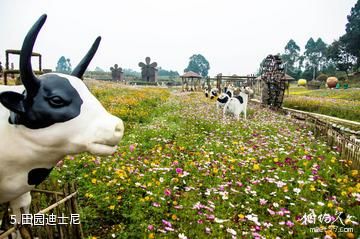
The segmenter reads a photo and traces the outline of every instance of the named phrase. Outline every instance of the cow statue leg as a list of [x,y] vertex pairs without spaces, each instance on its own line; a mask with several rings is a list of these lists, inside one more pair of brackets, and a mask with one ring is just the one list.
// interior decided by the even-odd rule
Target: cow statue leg
[[223,114],[223,121],[226,121],[226,113],[228,105],[230,101],[230,100],[224,105]]
[[[17,224],[21,224],[22,216],[21,208],[23,208],[25,214],[29,214],[29,212],[31,201],[31,196],[30,192],[27,192],[23,194],[10,202],[10,206],[12,213],[11,219],[12,223],[14,222],[14,218],[13,218],[15,215],[16,222]],[[21,238],[20,232],[18,230],[16,233],[16,238]]]

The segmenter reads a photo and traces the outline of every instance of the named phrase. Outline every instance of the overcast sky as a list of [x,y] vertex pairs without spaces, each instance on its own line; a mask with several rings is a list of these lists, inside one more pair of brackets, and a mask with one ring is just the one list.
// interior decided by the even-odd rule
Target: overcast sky
[[[321,37],[328,44],[345,33],[346,17],[357,0],[150,0],[126,0],[118,1],[100,0],[0,0],[0,60],[4,66],[6,49],[19,49],[28,30],[41,14],[46,13],[48,18],[40,33],[33,51],[43,54],[43,68],[55,68],[58,58],[63,55],[71,60],[73,67],[80,61],[97,36],[102,36],[101,44],[88,69],[93,70],[97,65],[105,70],[116,63],[123,68],[130,68],[139,71],[138,62],[143,61],[147,55],[160,66],[168,70],[176,70],[181,74],[187,65],[192,54],[202,54],[210,63],[209,75],[213,76],[219,73],[244,75],[256,72],[262,59],[269,54],[283,53],[286,44],[291,38],[299,45],[302,51],[308,39]],[[18,66],[18,58],[12,57],[12,61]]]

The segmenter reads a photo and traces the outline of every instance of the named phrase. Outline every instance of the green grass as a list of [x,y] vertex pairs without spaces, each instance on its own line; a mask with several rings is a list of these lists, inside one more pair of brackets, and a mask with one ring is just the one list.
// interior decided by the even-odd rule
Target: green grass
[[325,89],[313,90],[309,90],[303,87],[291,87],[290,90],[290,95],[295,95],[318,97],[322,98],[341,99],[352,101],[360,101],[360,89],[348,89],[344,90],[344,89],[333,90]]
[[323,114],[340,118],[360,122],[360,89],[349,89],[345,90],[343,89],[335,90],[325,89],[313,90],[309,90],[303,87],[298,87],[294,86],[290,88],[289,96],[286,96],[284,100],[283,106],[290,108],[306,111]]

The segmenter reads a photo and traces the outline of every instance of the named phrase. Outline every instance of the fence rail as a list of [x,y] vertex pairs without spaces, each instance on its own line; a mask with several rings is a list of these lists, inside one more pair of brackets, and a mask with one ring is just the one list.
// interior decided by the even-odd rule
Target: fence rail
[[[301,111],[283,107],[282,112],[289,115],[297,120],[305,121],[305,122],[309,127],[313,128],[315,135],[325,137],[327,142],[330,147],[336,147],[340,154],[342,158],[347,160],[352,161],[351,167],[356,169],[360,169],[360,132],[358,129],[360,125],[360,122],[351,121],[329,116],[310,112]],[[261,102],[256,99],[252,99],[252,103],[260,104]],[[349,128],[357,128],[357,130],[351,129]]]
[[[78,192],[74,183],[64,185],[63,192],[51,191],[43,189],[36,189],[32,190],[33,199],[32,202],[32,212],[38,212],[32,215],[44,215],[52,210],[53,210],[54,214],[58,216],[64,214],[75,214],[79,215],[79,211],[76,198]],[[0,235],[0,239],[7,238],[18,229],[23,239],[30,239],[34,238],[43,239],[52,239],[56,238],[63,239],[80,239],[84,238],[80,222],[77,224],[63,224],[49,225],[45,224],[40,227],[37,226],[31,227],[24,225],[17,224],[16,226],[12,226],[11,228],[7,227],[8,230],[1,234]],[[9,225],[9,219],[8,210],[6,208],[3,223],[3,227]],[[52,204],[44,209],[40,209],[43,205],[44,201],[50,204],[52,201]],[[21,213],[24,213],[23,208]]]
[[[342,126],[338,124],[332,123],[329,121],[324,120],[321,116],[311,114],[304,112],[294,111],[290,109],[283,109],[288,113],[294,118],[305,121],[306,124],[313,128],[315,135],[320,136],[318,135],[325,136],[327,142],[330,147],[336,146],[337,150],[339,151],[342,158],[348,160],[352,161],[351,166],[356,169],[360,169],[360,135],[359,131],[352,130],[348,128]],[[352,122],[356,125],[357,122]],[[350,123],[349,120],[345,122]]]

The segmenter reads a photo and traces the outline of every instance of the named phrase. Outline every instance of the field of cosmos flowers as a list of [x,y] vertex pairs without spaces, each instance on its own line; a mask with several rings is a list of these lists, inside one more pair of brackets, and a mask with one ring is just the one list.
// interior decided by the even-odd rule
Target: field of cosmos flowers
[[335,148],[331,148],[322,140],[314,137],[310,129],[288,117],[251,104],[248,111],[248,120],[238,122],[229,117],[224,121],[215,108],[215,101],[205,98],[202,93],[184,93],[156,88],[139,88],[123,87],[109,83],[90,83],[90,89],[109,111],[123,119],[125,124],[125,134],[114,156],[98,157],[87,154],[66,157],[52,173],[50,179],[62,183],[68,180],[76,180],[80,192],[79,200],[83,228],[87,237],[92,239],[99,238],[355,238],[359,236],[360,198],[360,185],[358,171],[351,168],[351,162],[342,160]]

